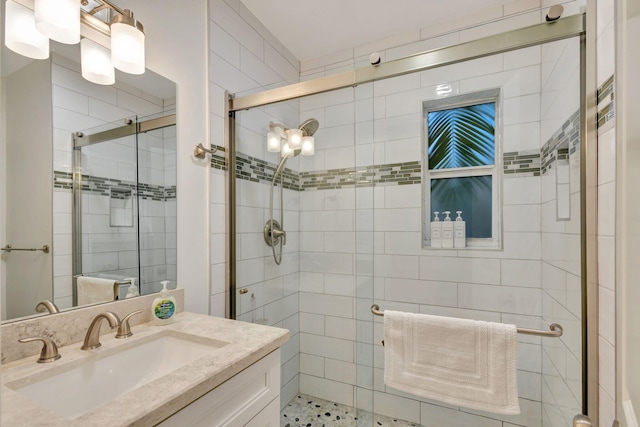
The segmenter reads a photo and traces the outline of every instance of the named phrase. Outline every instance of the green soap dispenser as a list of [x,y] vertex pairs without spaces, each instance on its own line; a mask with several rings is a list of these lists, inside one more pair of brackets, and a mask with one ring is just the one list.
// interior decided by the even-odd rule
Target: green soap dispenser
[[157,325],[165,325],[173,323],[173,317],[176,313],[176,301],[175,297],[171,296],[167,288],[169,281],[165,280],[160,282],[163,287],[158,298],[155,298],[152,304],[151,311],[153,322]]

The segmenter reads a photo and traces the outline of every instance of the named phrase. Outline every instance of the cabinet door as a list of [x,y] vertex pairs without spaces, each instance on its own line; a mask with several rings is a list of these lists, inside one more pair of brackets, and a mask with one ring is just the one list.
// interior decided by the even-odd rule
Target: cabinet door
[[277,426],[279,421],[278,411],[273,415],[273,408],[264,414],[270,417],[258,421],[258,415],[269,405],[274,403],[277,410],[279,406],[280,380],[280,350],[278,349],[244,370],[162,422],[158,426],[167,427],[212,427],[216,426],[235,427],[242,427],[255,420],[257,426]]
[[279,403],[279,399],[274,399],[270,404],[259,413],[250,421],[244,427],[279,427],[280,407]]

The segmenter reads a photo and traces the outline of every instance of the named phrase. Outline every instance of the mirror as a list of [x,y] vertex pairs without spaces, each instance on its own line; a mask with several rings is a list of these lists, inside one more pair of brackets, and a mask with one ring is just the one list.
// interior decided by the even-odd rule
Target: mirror
[[[78,306],[77,277],[112,281],[114,299],[125,298],[133,281],[141,295],[160,290],[160,280],[170,280],[174,288],[176,277],[176,169],[175,84],[148,70],[140,76],[116,72],[116,85],[98,86],[81,78],[79,45],[64,45],[52,42],[50,59],[34,61],[7,50],[2,40],[2,114],[0,120],[0,168],[6,171],[2,181],[7,184],[0,190],[0,206],[4,206],[0,246],[4,248],[0,257],[2,264],[2,321],[11,320],[36,314],[36,303],[47,298],[62,310]],[[107,300],[79,298],[90,303]]]

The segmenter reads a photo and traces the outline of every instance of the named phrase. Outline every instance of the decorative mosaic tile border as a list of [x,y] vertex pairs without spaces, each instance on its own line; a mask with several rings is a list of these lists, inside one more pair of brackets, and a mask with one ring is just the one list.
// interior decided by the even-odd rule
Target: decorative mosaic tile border
[[[241,153],[237,153],[236,158],[236,178],[254,182],[266,182],[271,183],[273,176],[278,165]],[[300,188],[300,178],[298,173],[290,169],[285,168],[282,175],[282,184],[284,188],[298,191]],[[223,146],[212,145],[219,150],[211,156],[211,167],[225,172],[228,168],[225,156],[221,153],[227,152]]]
[[[543,176],[549,171],[556,160],[568,160],[569,156],[579,151],[580,141],[580,111],[578,108],[562,126],[544,145],[541,150],[541,162],[542,166],[541,171]],[[556,159],[556,149],[557,151],[558,159]],[[559,145],[564,147],[558,149]]]
[[505,177],[511,176],[516,174],[520,177],[525,176],[540,176],[541,157],[539,150],[529,150],[531,151],[513,152],[506,152],[503,156],[503,168]]
[[[600,128],[615,118],[615,107],[614,98],[615,100],[614,92],[615,88],[614,83],[614,77],[613,75],[603,83],[597,90],[597,103],[599,110],[597,116],[597,127]],[[607,103],[604,107],[600,109],[600,104]]]
[[[284,171],[284,188],[299,191],[306,191],[336,189],[355,187],[420,184],[422,180],[422,168],[420,160],[411,162],[388,164],[380,164],[367,167],[359,167],[303,172],[298,173],[290,169]],[[569,156],[579,150],[580,136],[580,113],[578,109],[549,140],[541,150],[529,150],[518,152],[507,152],[503,154],[503,170],[505,178],[514,177],[539,176],[547,172],[556,160],[556,148],[567,141],[568,149],[558,149],[558,160],[568,160]],[[270,183],[278,165],[238,152],[236,159],[236,178],[249,181]],[[211,166],[216,169],[226,171],[225,147],[213,145],[219,150],[212,155]]]
[[[116,188],[136,191],[136,183],[109,178],[96,177],[89,175],[84,175],[83,180],[82,191],[87,193],[96,194],[109,197],[111,193],[111,188]],[[145,200],[165,201],[176,199],[176,185],[166,187],[141,183],[137,187],[138,196]],[[54,171],[54,188],[67,190],[71,191],[73,182],[72,173],[59,171]]]
[[302,172],[299,175],[301,184],[300,191],[332,189],[355,187],[363,187],[385,185],[397,185],[420,184],[422,177],[422,169],[419,161],[401,163],[373,165],[369,167],[335,169],[322,171]]

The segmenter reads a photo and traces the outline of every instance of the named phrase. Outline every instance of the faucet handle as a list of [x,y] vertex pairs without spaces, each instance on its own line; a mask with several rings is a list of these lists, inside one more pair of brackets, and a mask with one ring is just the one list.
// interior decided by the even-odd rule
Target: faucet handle
[[133,312],[124,317],[121,321],[116,334],[115,338],[125,338],[129,337],[133,335],[130,328],[129,319],[135,315],[143,312],[142,309]]
[[26,343],[35,341],[39,341],[43,342],[43,347],[39,358],[36,363],[47,363],[52,362],[61,358],[61,355],[59,354],[57,346],[54,341],[49,338],[45,337],[30,337],[17,340],[21,343]]

